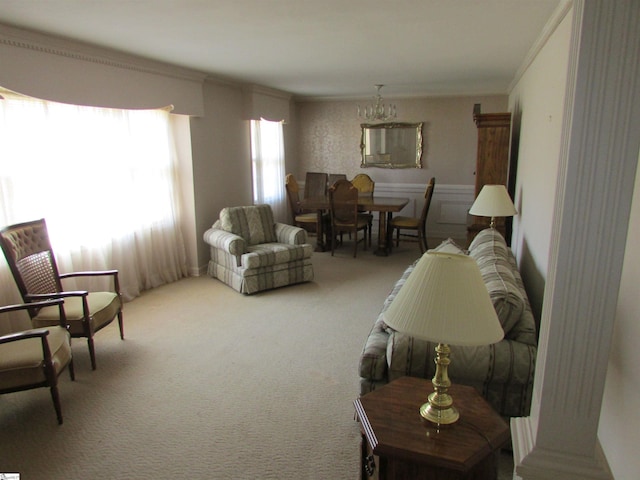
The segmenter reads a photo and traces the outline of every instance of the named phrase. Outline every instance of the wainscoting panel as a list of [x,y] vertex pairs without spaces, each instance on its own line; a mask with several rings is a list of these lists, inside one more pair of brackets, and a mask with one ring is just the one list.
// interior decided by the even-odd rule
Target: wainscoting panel
[[[444,185],[436,184],[427,220],[427,236],[446,239],[450,237],[464,245],[467,237],[467,226],[470,222],[468,212],[475,198],[473,185]],[[375,196],[388,197],[405,197],[411,200],[401,212],[393,215],[419,216],[424,202],[425,184],[405,184],[375,183]],[[378,230],[378,215],[374,215],[374,232]],[[303,183],[301,183],[300,189],[303,190]]]

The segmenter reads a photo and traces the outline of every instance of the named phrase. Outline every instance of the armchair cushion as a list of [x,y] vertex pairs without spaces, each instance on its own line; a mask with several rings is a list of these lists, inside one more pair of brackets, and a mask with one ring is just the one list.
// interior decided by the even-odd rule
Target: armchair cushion
[[272,211],[269,205],[259,205],[255,206],[228,207],[223,209],[220,214],[220,221],[223,230],[233,233],[245,239],[249,246],[264,243],[274,242],[277,240],[275,232],[274,221]]
[[[116,294],[112,292],[89,292],[87,296],[87,301],[90,314],[90,322],[92,331],[96,331],[110,322],[116,316],[122,305],[120,297]],[[73,335],[80,335],[84,332],[83,325],[84,318],[82,297],[78,296],[73,296],[69,297],[65,297],[64,308],[69,331]],[[34,327],[45,327],[59,324],[59,314],[57,306],[49,306],[41,309],[38,313],[32,320]]]
[[[14,389],[24,386],[40,383],[46,380],[43,365],[43,353],[42,342],[40,338],[29,338],[0,344],[0,390],[7,389]],[[71,350],[68,331],[59,326],[52,326],[47,328],[49,332],[47,338],[56,375],[71,361]]]

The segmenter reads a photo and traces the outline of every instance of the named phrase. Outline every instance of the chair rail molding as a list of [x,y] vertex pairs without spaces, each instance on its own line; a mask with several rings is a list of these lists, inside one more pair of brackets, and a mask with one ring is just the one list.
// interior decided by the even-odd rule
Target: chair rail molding
[[[436,184],[427,221],[426,231],[428,237],[437,238],[451,238],[466,244],[467,228],[469,222],[468,211],[475,200],[474,185],[450,185]],[[409,203],[396,215],[419,217],[424,200],[426,184],[409,184],[381,183],[375,182],[375,195],[382,197],[404,197],[410,199]],[[378,221],[377,214],[374,218],[374,230],[377,229]],[[304,189],[304,183],[300,181],[300,188]]]

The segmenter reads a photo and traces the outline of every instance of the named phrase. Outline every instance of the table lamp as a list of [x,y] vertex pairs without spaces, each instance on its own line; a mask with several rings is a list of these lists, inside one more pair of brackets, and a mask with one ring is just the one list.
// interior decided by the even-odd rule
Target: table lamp
[[517,211],[504,185],[484,185],[478,195],[469,212],[471,215],[487,217],[491,217],[490,227],[495,229],[495,217],[504,217],[516,215]]
[[452,397],[447,393],[451,384],[448,375],[450,349],[448,344],[465,346],[486,345],[497,342],[503,338],[504,333],[475,260],[469,256],[428,251],[420,259],[384,315],[384,323],[397,331],[418,338],[439,343],[436,348],[436,371],[432,380],[434,392],[428,396],[428,402],[421,406],[420,413],[423,418],[438,425],[456,423],[460,414],[453,406]]

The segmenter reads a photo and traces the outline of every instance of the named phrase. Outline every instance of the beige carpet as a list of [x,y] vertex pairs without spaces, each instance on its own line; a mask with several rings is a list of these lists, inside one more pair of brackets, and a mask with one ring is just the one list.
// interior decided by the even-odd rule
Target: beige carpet
[[191,278],[152,290],[125,306],[125,341],[120,341],[115,324],[96,335],[98,370],[91,372],[85,341],[74,340],[76,382],[71,382],[65,371],[59,383],[65,424],[58,427],[48,390],[42,389],[0,396],[0,472],[20,472],[22,480],[147,479],[173,478],[200,479],[359,479],[359,434],[352,403],[358,394],[358,359],[365,339],[386,295],[407,265],[419,255],[415,244],[406,244],[385,259],[364,251],[354,260],[347,244],[332,258],[328,252],[313,255],[316,281],[246,297],[209,277]]

